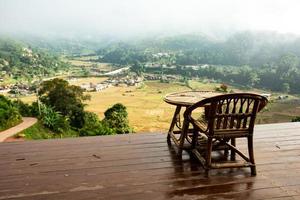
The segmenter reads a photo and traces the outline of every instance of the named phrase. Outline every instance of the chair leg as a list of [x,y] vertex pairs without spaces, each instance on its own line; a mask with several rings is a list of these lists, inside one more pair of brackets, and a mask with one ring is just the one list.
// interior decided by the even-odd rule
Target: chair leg
[[167,144],[170,145],[171,145],[171,138],[170,133],[168,133],[167,138]]
[[211,162],[212,146],[212,139],[210,136],[207,141],[207,147],[206,156],[205,171],[205,176],[208,177],[209,177],[209,171],[211,167]]
[[196,127],[195,126],[193,132],[192,143],[191,148],[193,149],[197,146],[198,138],[198,131]]
[[[227,160],[229,153],[229,152],[228,148],[225,148],[224,151],[224,158]],[[222,140],[226,143],[230,141],[228,140]]]
[[[234,150],[231,150],[231,156],[230,157],[231,161],[235,161],[236,159],[236,154]],[[233,138],[231,140],[231,145],[235,147],[236,145],[236,140],[237,139]]]
[[179,148],[178,149],[177,154],[178,158],[180,158],[181,160],[182,156],[182,152],[183,150]]
[[249,159],[252,165],[251,168],[251,175],[254,176],[256,175],[256,169],[254,157],[253,141],[253,136],[249,136],[248,139],[248,145]]
[[205,177],[208,178],[209,178],[210,174],[210,170],[209,169],[205,169]]
[[227,149],[225,149],[224,152],[224,156],[227,161],[227,159],[229,154],[229,150]]

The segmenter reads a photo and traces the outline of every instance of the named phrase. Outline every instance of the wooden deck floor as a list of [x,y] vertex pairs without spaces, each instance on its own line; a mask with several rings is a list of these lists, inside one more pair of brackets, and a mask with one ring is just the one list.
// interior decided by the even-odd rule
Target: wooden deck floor
[[[205,178],[202,167],[185,153],[182,161],[177,157],[172,147],[167,147],[165,134],[137,134],[114,136],[95,137],[53,140],[7,143],[0,144],[0,199],[15,199],[22,200],[45,199],[68,199],[72,200],[83,199],[210,199],[300,199],[300,123],[287,123],[283,124],[262,125],[256,126],[255,137],[256,160],[258,173],[257,177],[251,177],[248,169],[223,170],[213,171],[210,178]],[[243,141],[239,142],[245,147]]]

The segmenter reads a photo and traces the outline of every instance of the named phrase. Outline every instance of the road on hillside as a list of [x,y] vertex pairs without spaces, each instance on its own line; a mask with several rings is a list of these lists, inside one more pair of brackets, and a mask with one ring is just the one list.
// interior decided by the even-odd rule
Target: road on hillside
[[28,117],[24,117],[22,118],[23,122],[11,128],[4,131],[0,132],[0,142],[2,142],[7,138],[12,136],[29,127],[33,125],[37,122],[37,120],[36,118]]

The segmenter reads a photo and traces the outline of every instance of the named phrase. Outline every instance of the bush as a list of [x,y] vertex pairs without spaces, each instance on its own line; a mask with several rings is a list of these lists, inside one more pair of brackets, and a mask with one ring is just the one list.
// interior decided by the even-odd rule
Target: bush
[[108,126],[105,122],[101,122],[96,114],[91,112],[85,112],[84,117],[84,126],[79,131],[79,135],[82,136],[87,136],[106,135],[110,135],[114,134],[115,131]]
[[292,122],[300,122],[300,117],[298,116],[294,118],[293,117]]
[[2,95],[0,95],[0,130],[4,130],[14,126],[22,122],[22,118],[19,112],[17,107],[14,106],[14,105],[9,99]]
[[20,114],[24,117],[39,117],[39,112],[38,103],[36,102],[34,102],[30,105],[21,101],[22,100],[17,100],[13,101],[14,106],[19,110]]
[[220,87],[215,88],[215,91],[220,92],[227,93],[228,91],[228,86],[225,84],[221,84]]
[[118,134],[123,134],[132,132],[132,130],[130,126],[129,127],[128,114],[125,106],[119,103],[117,103],[110,108],[105,111],[104,116],[105,114],[105,119],[102,121],[105,123]]
[[40,113],[39,114],[39,109],[38,102],[33,102],[30,106],[30,112],[32,117],[39,117]]
[[48,107],[42,104],[41,107],[41,118],[42,124],[48,128],[56,133],[62,133],[69,130],[70,128],[69,122],[68,122],[67,118],[66,118],[59,113],[55,111],[50,107]]
[[20,100],[15,100],[13,103],[15,107],[17,107],[21,115],[25,117],[30,117],[32,116],[31,111],[31,107],[30,105],[25,103]]

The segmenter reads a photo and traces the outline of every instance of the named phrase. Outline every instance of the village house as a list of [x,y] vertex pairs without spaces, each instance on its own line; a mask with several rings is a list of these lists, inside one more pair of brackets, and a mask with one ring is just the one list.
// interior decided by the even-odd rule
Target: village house
[[97,91],[98,92],[103,90],[107,88],[113,86],[111,84],[103,83],[98,83],[97,85],[96,83],[95,89],[94,87],[95,91]]
[[81,88],[86,91],[93,91],[94,90],[93,85],[92,83],[84,83],[80,85]]

